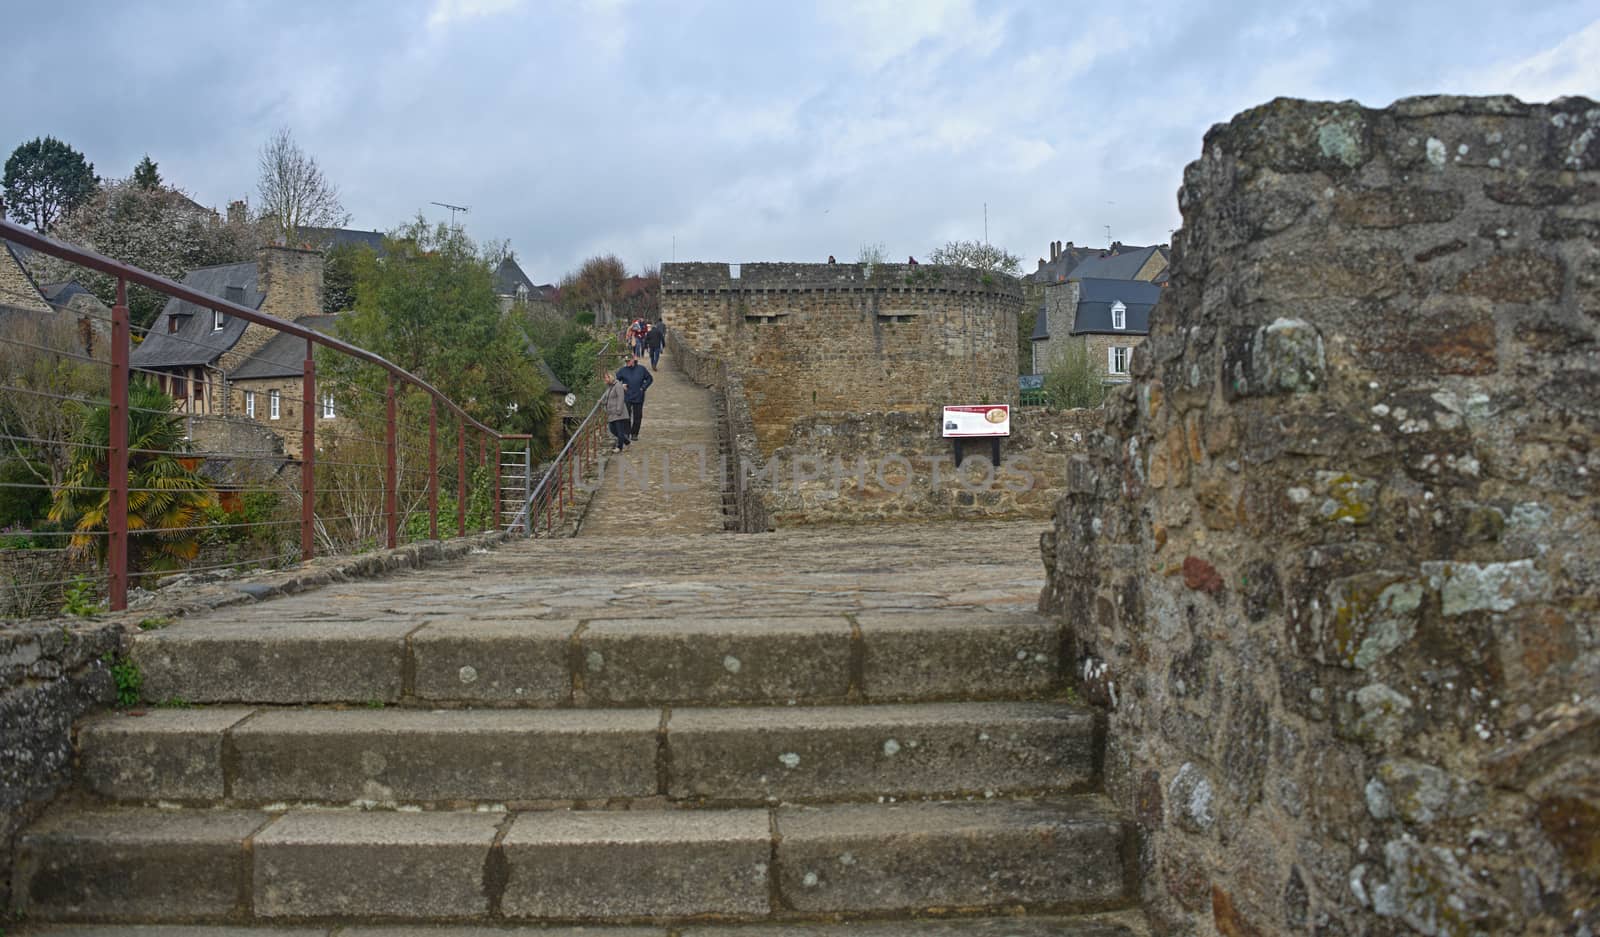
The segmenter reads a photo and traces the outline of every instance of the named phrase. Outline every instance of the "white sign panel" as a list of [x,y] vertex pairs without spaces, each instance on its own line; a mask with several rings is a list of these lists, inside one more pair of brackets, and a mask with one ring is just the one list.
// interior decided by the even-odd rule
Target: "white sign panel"
[[994,405],[947,406],[943,408],[943,436],[947,438],[982,437],[1002,437],[1010,435],[1010,405]]

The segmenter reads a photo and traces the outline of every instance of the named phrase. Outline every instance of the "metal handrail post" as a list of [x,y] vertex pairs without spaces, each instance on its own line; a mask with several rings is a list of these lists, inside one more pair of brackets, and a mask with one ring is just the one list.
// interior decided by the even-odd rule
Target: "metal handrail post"
[[430,539],[438,540],[438,490],[439,484],[438,463],[437,402],[430,394],[429,403],[429,449],[428,488]]
[[458,479],[457,506],[457,518],[458,536],[466,536],[466,512],[467,490],[466,465],[466,426],[465,422],[458,422],[457,468]]
[[316,381],[313,343],[307,339],[303,364],[302,408],[301,473],[301,557],[303,562],[314,558],[315,488],[315,429],[313,403],[316,399]]
[[396,391],[394,377],[390,375],[387,382],[386,403],[384,510],[386,517],[386,540],[388,548],[393,549],[398,543],[397,476],[397,432]]
[[126,610],[129,579],[128,503],[129,490],[129,383],[131,336],[126,280],[119,277],[116,286],[116,298],[113,313],[109,399],[108,503],[108,599],[112,611]]

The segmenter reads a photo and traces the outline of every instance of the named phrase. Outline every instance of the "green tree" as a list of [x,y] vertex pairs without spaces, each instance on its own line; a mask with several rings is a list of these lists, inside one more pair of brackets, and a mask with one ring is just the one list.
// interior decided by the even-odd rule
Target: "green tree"
[[83,155],[64,142],[48,136],[21,144],[12,153],[5,164],[3,182],[6,205],[12,217],[47,235],[62,217],[69,214],[93,195],[99,181]]
[[352,309],[356,303],[358,273],[363,265],[375,260],[376,254],[367,246],[353,243],[343,243],[334,246],[326,251],[324,257],[323,300],[323,312],[332,314]]
[[929,259],[932,263],[968,267],[990,272],[996,272],[1014,276],[1019,274],[1021,267],[1021,259],[1000,247],[979,241],[953,240],[929,253]]
[[156,189],[162,186],[162,181],[157,165],[146,153],[143,158],[136,166],[131,177],[133,183],[141,189],[150,190]]
[[1081,343],[1071,343],[1061,351],[1045,372],[1043,387],[1046,403],[1056,409],[1089,408],[1099,406],[1106,396],[1106,388],[1102,376],[1094,366],[1088,347]]
[[[442,224],[430,227],[420,216],[414,223],[391,233],[385,240],[385,257],[380,264],[370,252],[356,260],[355,309],[340,318],[339,337],[375,352],[428,381],[463,406],[475,419],[505,431],[538,433],[551,413],[546,384],[522,328],[514,318],[502,313],[493,285],[493,255],[485,256],[461,230]],[[337,356],[327,356],[330,376],[378,390],[379,375]]]
[[[128,516],[130,572],[155,572],[179,568],[199,554],[200,532],[207,510],[217,504],[216,492],[195,469],[199,460],[180,455],[188,450],[181,418],[172,412],[173,399],[152,384],[141,381],[130,386]],[[77,449],[62,485],[55,492],[48,518],[74,530],[71,549],[105,558],[110,507],[109,476],[110,411],[104,403],[86,411],[75,440]]]

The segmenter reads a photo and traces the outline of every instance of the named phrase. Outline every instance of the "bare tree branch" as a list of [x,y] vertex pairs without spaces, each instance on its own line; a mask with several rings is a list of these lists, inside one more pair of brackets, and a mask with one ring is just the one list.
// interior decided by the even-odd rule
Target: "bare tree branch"
[[272,221],[287,244],[298,243],[300,229],[308,227],[342,227],[350,221],[350,214],[343,208],[337,186],[324,176],[314,157],[304,152],[295,142],[289,129],[285,127],[277,131],[260,150],[258,161],[260,174],[258,182],[262,217]]

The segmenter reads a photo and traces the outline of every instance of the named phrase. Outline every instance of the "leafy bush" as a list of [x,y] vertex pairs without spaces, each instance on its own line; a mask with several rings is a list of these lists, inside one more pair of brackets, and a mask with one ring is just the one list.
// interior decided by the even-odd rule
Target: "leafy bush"
[[1045,399],[1050,407],[1058,409],[1091,408],[1099,406],[1106,396],[1106,387],[1100,374],[1096,368],[1086,345],[1074,343],[1068,346],[1051,365],[1044,377],[1043,388]]

